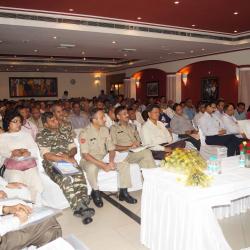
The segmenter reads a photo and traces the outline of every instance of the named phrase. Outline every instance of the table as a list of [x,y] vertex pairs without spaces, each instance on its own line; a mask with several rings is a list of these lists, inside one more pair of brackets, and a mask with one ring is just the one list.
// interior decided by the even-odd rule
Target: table
[[215,176],[212,184],[209,188],[191,187],[187,187],[176,181],[177,175],[160,168],[143,170],[144,182],[143,187],[141,209],[141,243],[152,250],[230,250],[231,248],[225,239],[219,224],[218,219],[234,215],[246,211],[250,206],[250,169],[240,168],[237,157],[230,157],[222,161],[222,174]]

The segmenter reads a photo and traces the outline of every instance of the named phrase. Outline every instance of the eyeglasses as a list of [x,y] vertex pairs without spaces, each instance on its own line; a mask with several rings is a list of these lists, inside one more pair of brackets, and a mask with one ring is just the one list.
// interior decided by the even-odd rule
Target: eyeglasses
[[21,123],[21,120],[19,119],[15,119],[17,120],[12,120],[11,123]]

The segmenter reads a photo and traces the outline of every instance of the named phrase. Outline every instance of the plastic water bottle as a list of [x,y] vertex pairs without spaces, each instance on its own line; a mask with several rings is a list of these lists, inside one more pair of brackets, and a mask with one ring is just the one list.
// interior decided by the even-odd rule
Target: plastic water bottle
[[246,165],[246,158],[244,152],[245,151],[240,151],[239,162],[240,167],[244,168]]
[[220,160],[218,160],[217,156],[214,155],[210,157],[208,163],[208,172],[212,175],[220,174],[221,172],[221,167]]

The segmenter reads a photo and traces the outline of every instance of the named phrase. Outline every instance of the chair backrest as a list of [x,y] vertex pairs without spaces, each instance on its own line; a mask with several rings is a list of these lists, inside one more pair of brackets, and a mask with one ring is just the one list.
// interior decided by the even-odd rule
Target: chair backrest
[[205,138],[205,137],[201,129],[198,127],[200,138],[201,145],[206,145]]

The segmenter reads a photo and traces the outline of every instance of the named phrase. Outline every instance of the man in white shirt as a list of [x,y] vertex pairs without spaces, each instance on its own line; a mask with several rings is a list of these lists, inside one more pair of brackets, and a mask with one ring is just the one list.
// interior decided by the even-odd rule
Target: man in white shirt
[[234,108],[234,104],[230,103],[225,105],[224,110],[225,112],[222,118],[222,120],[224,124],[227,134],[237,134],[237,137],[242,138],[243,134],[241,132],[240,128],[236,119],[234,116],[235,109]]
[[199,102],[198,109],[199,112],[197,113],[196,114],[193,120],[193,124],[196,129],[199,127],[199,120],[205,112],[205,104],[201,102],[200,104]]
[[0,249],[8,250],[21,249],[28,247],[32,245],[38,247],[46,244],[54,240],[62,235],[61,228],[57,221],[53,218],[46,219],[42,222],[32,225],[26,227],[22,229],[19,229],[27,220],[32,211],[31,207],[22,202],[24,204],[19,204],[9,205],[8,201],[1,200],[0,201]]
[[238,149],[240,142],[239,138],[238,138],[233,135],[226,135],[226,131],[224,128],[224,124],[221,123],[221,120],[217,119],[217,117],[213,116],[213,112],[217,109],[215,103],[210,103],[205,104],[206,111],[202,117],[200,119],[200,127],[202,131],[206,138],[206,144],[211,145],[218,145],[227,147],[228,151],[227,152],[228,156],[232,156],[236,153],[238,153]]
[[115,115],[114,110],[116,109],[112,106],[111,105],[108,109],[108,113],[105,113],[105,120],[106,120],[105,122],[105,126],[109,128],[113,125],[115,124]]
[[224,114],[224,110],[225,102],[223,100],[219,100],[217,103],[216,108],[218,109],[212,114],[218,117],[219,119],[223,119],[222,118]]
[[136,111],[132,108],[128,108],[127,111],[128,111],[129,119],[129,123],[133,124],[136,128],[139,134],[140,136],[141,134],[141,127],[142,127],[140,122],[137,121],[136,116]]
[[237,105],[237,107],[235,111],[235,118],[238,120],[244,120],[246,119],[245,104],[246,103],[239,102]]

